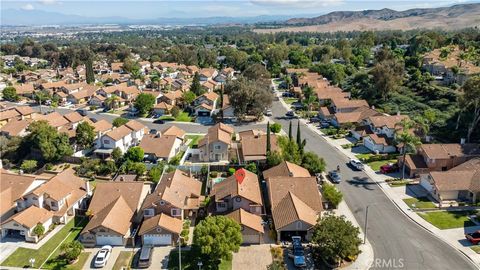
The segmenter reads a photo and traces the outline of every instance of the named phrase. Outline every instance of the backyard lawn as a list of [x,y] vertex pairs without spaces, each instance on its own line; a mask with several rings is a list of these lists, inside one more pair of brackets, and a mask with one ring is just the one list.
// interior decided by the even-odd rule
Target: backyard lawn
[[124,268],[122,267],[126,267],[124,269],[130,268],[129,267],[133,253],[132,251],[121,251],[113,267],[113,270],[119,270]]
[[53,269],[62,265],[62,260],[58,259],[59,249],[54,252],[55,249],[60,246],[63,240],[67,238],[65,241],[71,241],[76,238],[86,224],[87,220],[85,219],[79,219],[75,218],[75,219],[66,224],[58,233],[53,236],[42,246],[38,250],[25,248],[20,247],[2,263],[3,266],[22,267],[30,265],[29,260],[33,257],[35,260],[34,267],[39,268],[48,258],[53,251],[54,253],[51,258],[42,268]]
[[[198,256],[192,251],[182,250],[181,254],[182,256],[182,270],[194,270],[198,269],[197,262],[198,264],[198,259],[197,261]],[[168,263],[168,269],[173,270],[178,270],[178,252],[179,251],[175,250],[170,252]],[[232,261],[230,260],[222,260],[220,264],[218,266],[218,270],[231,270],[232,268]]]
[[411,208],[416,208],[423,209],[430,208],[434,208],[437,206],[426,197],[420,197],[418,198],[413,198],[403,199],[404,202]]
[[433,225],[440,229],[446,229],[466,227],[472,226],[476,225],[471,221],[469,220],[468,216],[477,213],[474,211],[436,211],[434,212],[418,213],[422,218],[429,222]]
[[198,141],[205,136],[201,135],[186,135],[186,140],[191,140],[191,142],[189,144],[190,147],[193,148],[197,146],[198,145]]

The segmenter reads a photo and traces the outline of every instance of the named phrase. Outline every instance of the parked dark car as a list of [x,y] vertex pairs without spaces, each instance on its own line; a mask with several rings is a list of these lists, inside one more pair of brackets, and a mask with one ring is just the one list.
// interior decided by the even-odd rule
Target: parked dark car
[[153,122],[153,123],[158,124],[163,124],[166,122],[164,120],[158,119],[154,121]]
[[293,111],[288,111],[285,115],[288,117],[294,117],[294,115],[295,115]]
[[472,244],[476,245],[480,244],[480,230],[476,231],[472,233],[469,233],[465,234],[466,239],[472,243]]
[[388,164],[382,165],[380,168],[380,172],[386,174],[384,173],[388,173],[397,172],[399,169],[398,164],[396,163],[390,163]]
[[153,251],[153,247],[148,245],[143,245],[140,251],[140,255],[138,261],[138,268],[146,268],[150,267],[151,263],[152,259],[151,261]]
[[334,183],[338,183],[337,184],[341,182],[341,176],[340,172],[336,171],[331,171],[329,172],[329,176],[330,180]]
[[81,115],[83,116],[87,116],[87,110],[84,108],[80,109],[77,109],[76,112],[77,112]]

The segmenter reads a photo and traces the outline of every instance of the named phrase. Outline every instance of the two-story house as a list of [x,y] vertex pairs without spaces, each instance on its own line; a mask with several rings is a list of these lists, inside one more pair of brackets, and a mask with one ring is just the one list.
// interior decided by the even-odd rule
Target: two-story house
[[176,136],[172,136],[160,134],[151,134],[144,136],[142,140],[138,146],[144,149],[144,153],[150,161],[155,163],[160,160],[163,160],[168,162],[179,153],[183,140]]
[[198,97],[194,100],[195,112],[196,116],[210,116],[214,113],[219,95],[214,92],[207,92]]
[[[426,174],[433,171],[447,171],[463,163],[472,158],[480,157],[480,144],[475,144],[472,143],[468,144],[422,144],[417,149],[417,153],[406,155],[405,162],[405,174],[411,177],[418,176],[422,174]],[[403,157],[399,157],[398,161],[401,168],[403,165]]]
[[204,198],[201,194],[202,183],[183,171],[176,169],[175,171],[163,175],[153,193],[149,194],[146,198],[141,208],[143,213],[144,221],[140,229],[139,234],[142,238],[143,244],[160,245],[171,245],[177,240],[182,229],[182,222],[185,218],[193,220],[196,218],[199,209]]
[[229,161],[229,150],[231,146],[232,138],[234,132],[233,128],[222,123],[218,123],[208,129],[206,136],[201,139],[198,144],[199,152],[199,159],[204,162],[212,162]]
[[[135,120],[131,120],[125,124],[106,133],[102,135],[101,140],[101,144],[97,145],[100,149],[107,149],[112,150],[118,147],[124,154],[129,147],[137,145],[142,139],[145,134],[146,127],[142,124]],[[101,150],[96,152],[102,152]]]
[[141,214],[139,214],[139,210],[145,198],[150,190],[150,185],[137,181],[111,181],[98,183],[86,214],[91,218],[80,234],[79,240],[87,247],[101,246],[106,245],[116,246],[135,245],[134,240],[135,237],[134,232],[136,226],[141,220]]
[[[263,163],[266,162],[267,156],[267,135],[265,132],[258,130],[250,130],[248,131],[244,131],[239,133],[240,139],[240,146],[239,150],[240,160],[242,163],[246,163],[250,162],[255,161]],[[270,134],[270,151],[278,151],[279,147],[277,142],[277,138],[275,134]]]

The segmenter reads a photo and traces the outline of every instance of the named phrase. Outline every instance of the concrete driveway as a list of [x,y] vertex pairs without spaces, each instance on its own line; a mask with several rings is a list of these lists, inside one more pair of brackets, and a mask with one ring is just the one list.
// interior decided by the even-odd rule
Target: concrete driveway
[[10,256],[18,247],[19,246],[11,243],[6,243],[2,242],[0,245],[0,263],[2,262]]
[[270,245],[266,244],[261,245],[257,245],[245,246],[240,247],[239,253],[233,253],[232,269],[234,270],[239,269],[237,270],[251,269],[249,270],[258,269],[266,269],[268,265],[272,264],[272,257],[270,251]]
[[166,247],[155,247],[152,256],[152,263],[150,267],[147,269],[156,269],[154,270],[161,269],[168,269],[168,260],[170,252],[174,249],[171,245]]
[[[125,250],[125,248],[121,247],[113,247],[112,252],[108,260],[106,266],[102,268],[105,269],[113,269],[113,267],[119,255],[120,251]],[[100,249],[100,247],[98,248],[85,249],[85,251],[91,252],[91,253],[83,269],[99,269],[94,267],[94,260],[97,254]]]

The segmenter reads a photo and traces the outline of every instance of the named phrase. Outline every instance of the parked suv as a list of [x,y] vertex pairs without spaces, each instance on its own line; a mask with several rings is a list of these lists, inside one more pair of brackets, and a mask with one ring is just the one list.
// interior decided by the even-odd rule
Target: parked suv
[[153,251],[153,247],[149,245],[145,245],[141,247],[140,254],[138,262],[138,268],[146,268],[150,267],[151,263],[151,260]]
[[355,169],[358,170],[363,170],[364,168],[363,162],[362,164],[359,160],[354,159],[350,159],[349,164],[351,166]]

